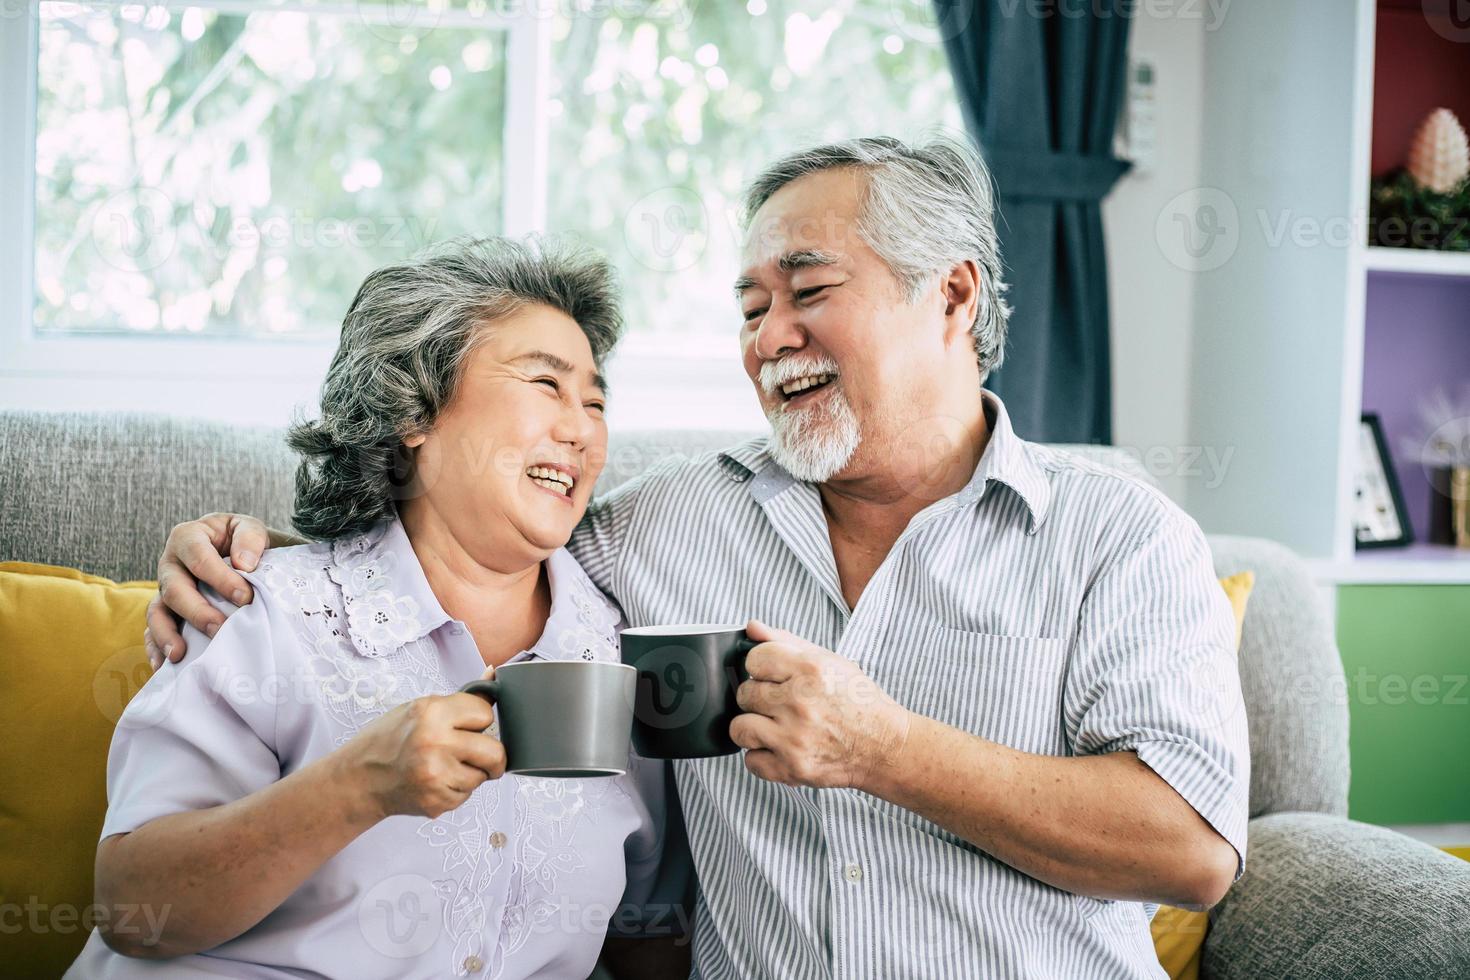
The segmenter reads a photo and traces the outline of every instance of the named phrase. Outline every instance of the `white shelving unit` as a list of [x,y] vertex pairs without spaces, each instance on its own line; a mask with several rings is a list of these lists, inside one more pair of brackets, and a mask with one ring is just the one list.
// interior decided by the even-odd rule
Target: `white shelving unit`
[[[1470,310],[1470,254],[1368,247],[1363,243],[1369,206],[1378,0],[1280,0],[1268,4],[1236,4],[1207,39],[1203,186],[1222,193],[1233,208],[1239,239],[1228,261],[1198,275],[1191,377],[1191,435],[1197,445],[1234,451],[1231,473],[1215,487],[1190,486],[1185,504],[1208,531],[1263,536],[1283,542],[1307,558],[1324,584],[1470,584],[1470,553],[1435,544],[1355,552],[1352,523],[1353,477],[1364,386],[1365,317],[1369,278],[1410,276],[1463,281]],[[1425,16],[1416,2],[1384,0],[1385,7]],[[1351,242],[1334,230],[1352,227]],[[1309,234],[1280,234],[1281,229],[1304,229]]]
[[1368,247],[1363,250],[1363,264],[1366,270],[1397,273],[1470,278],[1470,253],[1456,253],[1397,248]]

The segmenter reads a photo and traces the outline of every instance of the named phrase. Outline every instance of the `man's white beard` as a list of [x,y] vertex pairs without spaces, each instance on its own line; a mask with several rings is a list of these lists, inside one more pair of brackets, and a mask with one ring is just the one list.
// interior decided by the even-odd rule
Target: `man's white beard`
[[804,482],[821,483],[830,479],[846,467],[860,444],[861,436],[858,421],[842,391],[834,387],[819,403],[791,410],[784,402],[768,409],[766,413],[772,428],[772,436],[768,448],[772,458],[795,478]]

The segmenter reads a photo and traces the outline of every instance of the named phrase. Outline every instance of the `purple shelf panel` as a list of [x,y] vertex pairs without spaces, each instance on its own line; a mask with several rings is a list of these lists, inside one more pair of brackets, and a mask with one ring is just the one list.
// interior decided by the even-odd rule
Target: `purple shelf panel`
[[1362,401],[1362,411],[1380,414],[1388,447],[1397,471],[1416,540],[1423,541],[1427,536],[1431,488],[1423,468],[1412,456],[1404,441],[1421,436],[1420,402],[1436,389],[1443,389],[1461,404],[1470,396],[1470,279],[1373,271],[1367,281]]

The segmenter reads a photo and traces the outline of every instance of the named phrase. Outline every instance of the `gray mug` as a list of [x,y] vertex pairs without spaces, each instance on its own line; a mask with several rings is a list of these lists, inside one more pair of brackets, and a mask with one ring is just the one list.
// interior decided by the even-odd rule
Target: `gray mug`
[[498,667],[493,680],[475,680],[459,689],[485,698],[498,708],[500,738],[507,756],[507,772],[540,777],[578,778],[623,775],[628,763],[637,670],[620,663],[578,661],[527,661]]

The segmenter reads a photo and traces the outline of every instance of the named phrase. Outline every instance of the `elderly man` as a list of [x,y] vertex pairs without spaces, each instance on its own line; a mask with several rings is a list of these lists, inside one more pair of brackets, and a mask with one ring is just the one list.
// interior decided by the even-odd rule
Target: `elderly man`
[[[698,459],[671,459],[592,506],[569,546],[599,586],[622,603],[630,625],[745,620],[756,647],[731,733],[744,753],[675,765],[701,893],[695,924],[695,970],[703,977],[1159,977],[1148,926],[1155,901],[1202,907],[1217,902],[1244,866],[1249,756],[1230,614],[1199,527],[1158,492],[1074,456],[1019,439],[984,378],[1000,362],[1007,317],[988,177],[969,148],[943,139],[914,147],[889,139],[859,139],[800,152],[771,165],[749,190],[744,267],[737,277],[743,362],[771,424],[771,435]],[[258,521],[219,515],[175,528],[161,565],[164,602],[204,628],[220,614],[195,598],[191,571],[228,595],[237,583],[218,553],[249,566],[268,538]],[[159,605],[150,612],[151,644],[163,655],[183,654],[171,616]]]

